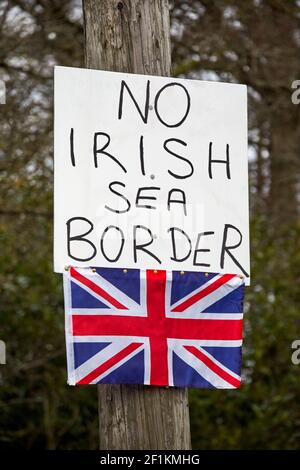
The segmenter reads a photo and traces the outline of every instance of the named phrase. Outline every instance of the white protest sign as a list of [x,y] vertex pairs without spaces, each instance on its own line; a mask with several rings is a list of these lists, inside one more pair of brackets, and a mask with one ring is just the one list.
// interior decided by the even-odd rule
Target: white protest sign
[[55,67],[55,204],[54,263],[56,272],[63,272],[65,265],[159,269],[235,273],[244,274],[249,285],[249,237],[247,147],[247,104],[246,87],[242,85],[129,74],[63,67]]

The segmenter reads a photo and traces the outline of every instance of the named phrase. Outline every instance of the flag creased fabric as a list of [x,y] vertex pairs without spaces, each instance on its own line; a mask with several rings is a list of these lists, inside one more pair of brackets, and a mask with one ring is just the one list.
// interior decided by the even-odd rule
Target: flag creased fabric
[[71,267],[64,277],[66,338],[68,370],[68,383],[72,385],[110,383],[141,384],[145,385],[232,389],[241,387],[241,358],[244,282],[239,275],[210,273],[108,268],[77,268]]

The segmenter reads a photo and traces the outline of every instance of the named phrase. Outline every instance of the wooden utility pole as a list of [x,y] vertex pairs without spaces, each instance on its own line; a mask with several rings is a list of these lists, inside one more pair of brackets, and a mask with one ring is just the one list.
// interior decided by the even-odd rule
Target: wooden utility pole
[[[83,0],[85,39],[85,64],[87,68],[134,73],[169,76],[171,67],[169,11],[168,0]],[[161,450],[168,449],[174,450],[191,449],[187,390],[186,389],[155,387],[116,385],[98,385],[100,434],[100,449],[104,450],[123,449]]]

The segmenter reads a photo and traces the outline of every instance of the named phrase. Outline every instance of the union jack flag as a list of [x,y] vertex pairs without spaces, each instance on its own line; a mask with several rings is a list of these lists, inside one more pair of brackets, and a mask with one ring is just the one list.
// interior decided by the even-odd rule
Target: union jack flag
[[70,385],[108,383],[145,384],[149,385],[210,388],[238,388],[240,383],[244,281],[239,275],[155,270],[100,268],[72,268],[64,276],[66,323],[66,336],[68,367],[68,381]]

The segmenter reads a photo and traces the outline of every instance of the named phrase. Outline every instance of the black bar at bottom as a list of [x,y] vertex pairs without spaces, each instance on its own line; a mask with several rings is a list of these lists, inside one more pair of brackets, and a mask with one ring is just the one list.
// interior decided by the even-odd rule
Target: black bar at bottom
[[268,465],[281,466],[287,466],[289,462],[300,462],[300,451],[243,450],[233,451],[125,451],[32,451],[1,450],[0,457],[3,463],[6,459],[9,463],[19,463],[23,466],[27,463],[37,463],[40,469],[45,465],[51,465],[59,463],[74,466],[72,467],[96,468],[102,465],[108,465],[126,468],[138,468],[153,465],[163,465],[178,466],[189,465],[194,466],[206,464],[212,466],[218,465],[222,467],[227,464],[248,464],[246,465],[266,462]]

